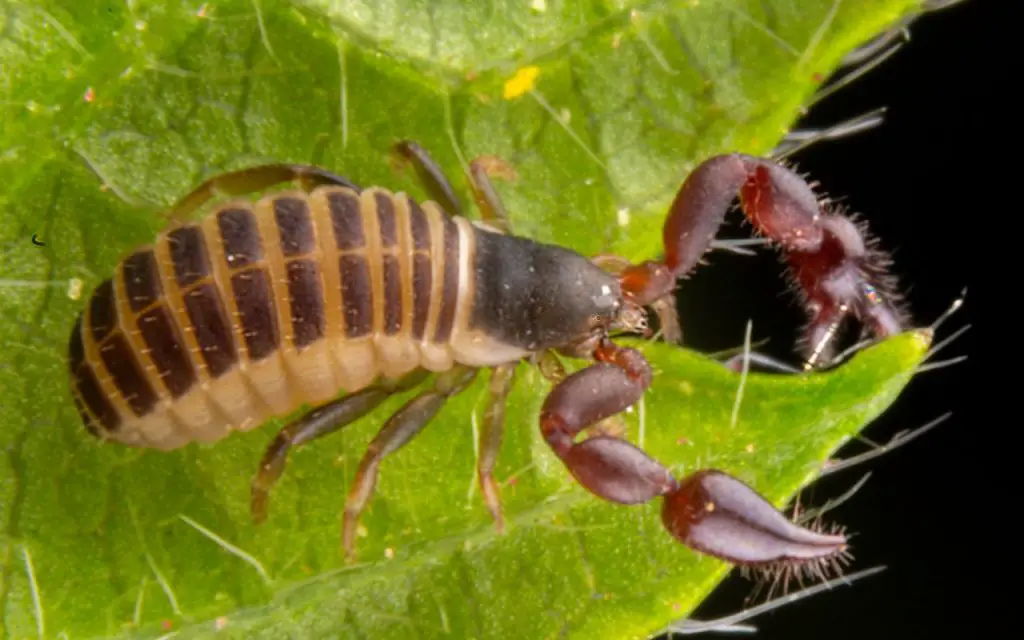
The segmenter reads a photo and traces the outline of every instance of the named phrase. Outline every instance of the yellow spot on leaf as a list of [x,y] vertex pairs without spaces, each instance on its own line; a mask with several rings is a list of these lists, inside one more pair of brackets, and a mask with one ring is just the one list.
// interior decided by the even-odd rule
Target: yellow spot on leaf
[[536,84],[536,80],[540,73],[539,67],[531,65],[522,68],[517,71],[514,76],[505,82],[503,94],[504,99],[509,100],[515,99],[532,90]]

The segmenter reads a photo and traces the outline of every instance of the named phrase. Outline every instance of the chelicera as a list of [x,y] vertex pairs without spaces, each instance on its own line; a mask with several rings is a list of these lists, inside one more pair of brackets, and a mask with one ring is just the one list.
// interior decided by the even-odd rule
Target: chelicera
[[[640,351],[617,344],[612,336],[642,331],[652,309],[667,334],[677,334],[673,295],[677,284],[703,257],[736,196],[753,227],[781,248],[810,315],[804,342],[808,367],[830,365],[837,326],[852,317],[880,338],[903,330],[894,283],[862,227],[820,205],[809,185],[793,171],[771,160],[735,153],[709,158],[688,175],[671,206],[663,230],[664,258],[635,264],[608,258],[590,259],[568,249],[513,236],[489,175],[511,170],[495,157],[473,161],[469,178],[484,220],[467,221],[447,177],[421,147],[404,141],[396,149],[420,170],[440,205],[377,188],[361,188],[345,178],[305,165],[268,165],[218,176],[198,187],[170,212],[182,221],[216,194],[242,195],[294,180],[304,188],[221,204],[200,221],[178,223],[120,262],[113,277],[98,286],[72,334],[69,351],[75,401],[91,433],[133,446],[172,449],[194,441],[214,442],[234,430],[247,430],[309,404],[313,409],[281,430],[265,452],[252,483],[252,515],[259,522],[267,516],[269,491],[283,472],[289,450],[339,430],[372,410],[389,396],[430,382],[384,423],[364,454],[344,508],[342,543],[347,556],[355,555],[357,522],[373,494],[383,459],[411,441],[453,396],[466,388],[482,368],[490,369],[490,398],[481,429],[477,469],[482,495],[498,529],[505,527],[493,470],[502,440],[504,405],[518,363],[534,361],[554,384],[538,416],[542,435],[574,479],[598,498],[623,505],[662,499],[662,522],[670,535],[699,552],[749,567],[825,562],[846,552],[847,538],[796,526],[745,483],[722,471],[706,469],[681,478],[626,439],[605,433],[579,438],[588,428],[635,405],[651,383],[652,369]],[[592,360],[589,366],[565,376],[552,353]]]

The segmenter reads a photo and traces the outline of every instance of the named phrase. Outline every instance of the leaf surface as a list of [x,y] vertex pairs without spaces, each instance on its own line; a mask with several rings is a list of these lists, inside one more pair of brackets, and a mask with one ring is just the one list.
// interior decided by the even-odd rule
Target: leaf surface
[[[340,634],[355,637],[642,637],[691,611],[725,574],[726,566],[679,547],[660,527],[656,504],[631,508],[603,504],[575,485],[537,432],[537,411],[549,387],[534,369],[520,366],[497,470],[510,531],[497,537],[474,485],[474,427],[482,412],[487,374],[448,405],[429,430],[387,461],[359,543],[361,566],[344,567],[338,553],[340,510],[360,456],[372,434],[408,394],[330,439],[296,452],[272,498],[270,520],[258,528],[248,520],[248,480],[280,421],[210,446],[191,446],[172,455],[96,443],[83,432],[69,396],[64,358],[69,331],[88,294],[134,246],[149,242],[166,221],[160,212],[213,173],[268,162],[316,162],[364,185],[376,184],[426,197],[412,172],[398,172],[389,161],[389,144],[406,137],[421,142],[447,170],[464,202],[470,201],[459,164],[481,154],[496,154],[514,166],[519,178],[499,185],[517,233],[590,253],[615,253],[637,260],[658,255],[663,214],[682,177],[704,157],[727,150],[768,153],[845,53],[918,7],[916,1],[517,2],[509,4],[416,1],[280,3],[261,1],[103,3],[0,2],[0,491],[0,626],[7,637],[154,637],[173,629],[182,637],[211,636],[217,628],[240,637]],[[830,454],[886,407],[909,379],[928,345],[923,334],[907,334],[865,351],[835,372],[810,376],[749,376],[736,424],[730,424],[739,377],[697,354],[657,343],[644,346],[658,373],[641,407],[622,418],[627,436],[680,473],[712,465],[736,474],[781,505],[810,480]]]

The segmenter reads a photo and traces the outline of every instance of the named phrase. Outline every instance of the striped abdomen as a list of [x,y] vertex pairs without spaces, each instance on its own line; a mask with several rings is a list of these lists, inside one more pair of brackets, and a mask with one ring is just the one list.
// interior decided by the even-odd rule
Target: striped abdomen
[[100,436],[134,445],[170,449],[194,440],[215,441],[233,429],[248,430],[269,418],[289,414],[305,403],[316,405],[371,384],[378,376],[398,377],[418,367],[441,372],[457,362],[480,366],[518,359],[524,351],[488,337],[471,322],[475,278],[474,257],[478,231],[464,219],[450,219],[432,202],[420,206],[405,196],[375,188],[357,192],[345,187],[321,187],[311,193],[291,192],[266,197],[258,202],[223,205],[201,222],[161,233],[152,247],[142,248],[118,264],[115,277],[99,285],[73,332],[68,350],[76,404],[90,430]]

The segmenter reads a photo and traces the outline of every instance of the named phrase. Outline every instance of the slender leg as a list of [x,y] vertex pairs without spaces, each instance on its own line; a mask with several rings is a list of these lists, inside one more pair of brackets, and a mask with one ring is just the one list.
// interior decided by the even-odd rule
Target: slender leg
[[359,192],[359,187],[347,179],[314,166],[294,164],[267,164],[214,176],[200,185],[174,205],[166,214],[168,218],[178,221],[185,221],[195,211],[214,197],[220,195],[242,195],[260,191],[276,184],[292,181],[298,181],[303,189],[309,191],[320,185],[334,185],[348,187]]
[[[482,156],[473,160],[470,165],[470,181],[474,197],[484,221],[504,233],[508,233],[511,229],[502,203],[490,180],[490,175],[510,180],[515,179],[516,175],[513,168],[496,156]],[[412,163],[431,196],[441,204],[450,214],[459,216],[463,215],[461,206],[453,188],[443,170],[423,148],[415,142],[404,140],[394,145],[394,150],[401,158]]]
[[431,197],[442,205],[442,207],[451,215],[462,216],[462,208],[450,182],[441,168],[421,146],[413,141],[404,140],[395,144],[393,149],[399,156],[412,164]]
[[491,175],[507,180],[516,180],[516,174],[512,166],[495,156],[481,156],[472,161],[470,167],[474,197],[482,216],[483,220],[503,233],[511,233],[512,229],[504,205],[490,179]]
[[269,491],[282,475],[287,461],[287,456],[290,450],[339,430],[369,413],[391,395],[412,388],[421,382],[426,376],[422,374],[412,374],[395,383],[386,383],[356,392],[322,406],[281,429],[266,450],[251,484],[251,512],[253,520],[258,524],[266,520],[268,509]]
[[457,366],[451,370],[436,375],[433,388],[420,394],[408,402],[387,421],[369,445],[360,463],[354,483],[347,497],[343,519],[342,543],[345,556],[351,561],[355,556],[356,529],[359,517],[374,493],[381,461],[405,445],[426,426],[442,407],[447,399],[468,387],[475,377],[478,370]]
[[610,435],[594,435],[577,443],[578,433],[636,403],[651,382],[651,367],[638,351],[617,346],[606,340],[592,354],[599,362],[568,377],[551,391],[541,410],[540,420],[543,436],[574,477],[593,494],[608,501],[623,504],[643,503],[663,495],[662,523],[673,537],[695,550],[741,565],[768,566],[781,562],[798,565],[827,561],[846,552],[846,538],[841,535],[824,535],[795,525],[750,487],[719,470],[701,470],[678,482],[666,467],[629,442]]
[[809,184],[798,174],[771,160],[740,154],[716,156],[698,166],[685,180],[671,207],[663,231],[666,258],[661,262],[645,262],[625,269],[619,276],[624,292],[640,305],[671,295],[677,278],[689,273],[704,255],[737,194],[744,212],[756,229],[781,248],[793,280],[800,290],[810,320],[803,341],[807,368],[825,366],[832,360],[832,344],[843,321],[850,316],[881,338],[899,333],[907,321],[895,278],[887,272],[891,260],[877,248],[866,228],[820,202]]
[[478,480],[485,503],[495,522],[496,529],[500,534],[504,529],[504,524],[497,485],[492,474],[501,446],[507,397],[513,385],[516,363],[493,368],[490,381],[488,403],[485,411],[482,429],[479,435],[477,468]]
[[565,368],[554,351],[549,350],[542,353],[537,360],[536,363],[541,373],[550,384],[557,384],[564,380],[566,376]]

